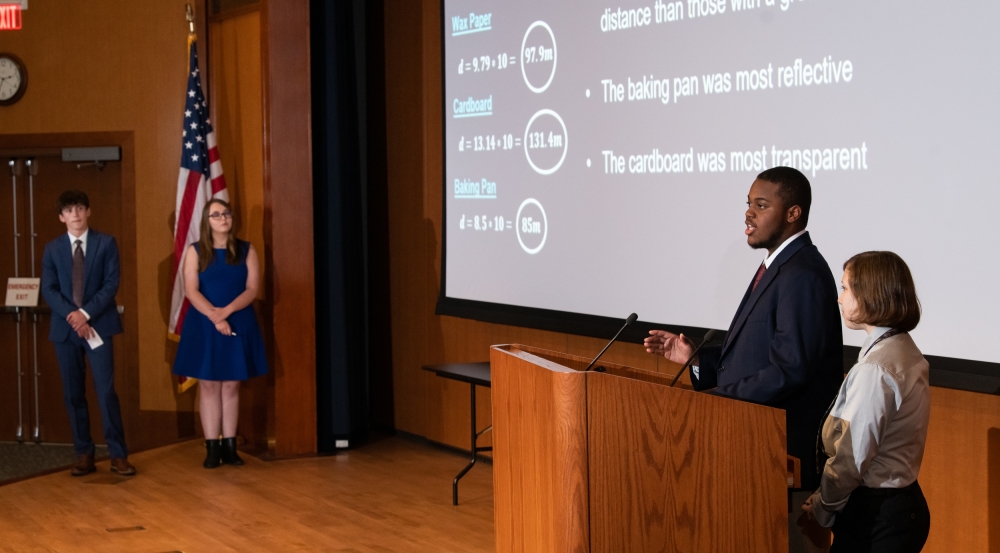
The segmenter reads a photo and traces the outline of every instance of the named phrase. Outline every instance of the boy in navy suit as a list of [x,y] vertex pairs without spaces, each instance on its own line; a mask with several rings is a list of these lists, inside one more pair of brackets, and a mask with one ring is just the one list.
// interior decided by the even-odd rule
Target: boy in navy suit
[[89,358],[101,413],[103,432],[111,458],[111,471],[126,476],[134,475],[137,469],[129,463],[118,397],[114,389],[114,363],[112,337],[123,331],[115,300],[119,282],[119,255],[115,239],[88,227],[89,199],[84,192],[72,190],[61,194],[58,199],[59,219],[66,225],[68,233],[47,244],[43,257],[42,294],[53,311],[49,338],[54,344],[64,388],[64,398],[70,419],[77,462],[70,473],[75,477],[95,472],[94,443],[91,437],[85,387],[86,366],[84,357]]

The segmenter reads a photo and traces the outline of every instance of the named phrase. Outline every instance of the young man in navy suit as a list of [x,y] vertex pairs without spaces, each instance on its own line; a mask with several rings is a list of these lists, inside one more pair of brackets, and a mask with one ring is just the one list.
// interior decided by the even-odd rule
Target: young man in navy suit
[[[819,483],[816,437],[826,409],[836,396],[843,378],[843,345],[837,286],[828,264],[811,241],[806,229],[811,201],[811,189],[807,178],[793,167],[775,167],[761,173],[750,187],[745,217],[747,242],[753,249],[767,249],[767,255],[748,287],[722,344],[703,348],[693,363],[692,383],[696,391],[714,389],[712,393],[780,408],[786,410],[787,452],[801,461],[802,495],[807,496]],[[645,341],[647,352],[659,354],[679,364],[686,362],[696,347],[688,337],[654,329]],[[790,536],[796,551],[800,549],[795,536]]]
[[65,404],[69,415],[77,461],[71,472],[72,476],[81,476],[96,471],[94,456],[95,448],[90,431],[89,416],[85,390],[86,358],[90,361],[101,414],[103,432],[111,458],[111,471],[126,476],[134,475],[137,469],[129,463],[118,397],[114,389],[113,336],[123,331],[115,300],[119,282],[119,255],[115,239],[88,227],[90,211],[88,195],[79,191],[65,191],[58,199],[59,219],[66,225],[68,233],[47,244],[43,258],[42,294],[53,311],[49,338],[54,344],[63,383]]

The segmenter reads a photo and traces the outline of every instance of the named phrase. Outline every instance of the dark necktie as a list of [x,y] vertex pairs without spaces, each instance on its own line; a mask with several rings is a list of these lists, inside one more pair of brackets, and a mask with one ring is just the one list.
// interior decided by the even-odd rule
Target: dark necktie
[[756,288],[759,282],[762,278],[766,270],[766,266],[763,262],[759,268],[756,274],[753,282],[752,291]]
[[72,279],[72,292],[73,300],[77,307],[82,307],[84,298],[84,270],[85,260],[82,248],[82,241],[78,239],[74,242],[75,248],[73,256]]

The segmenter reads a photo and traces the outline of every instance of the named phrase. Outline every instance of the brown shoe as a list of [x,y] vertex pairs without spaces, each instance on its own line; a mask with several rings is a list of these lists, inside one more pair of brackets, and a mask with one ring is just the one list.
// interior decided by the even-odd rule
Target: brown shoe
[[113,472],[123,476],[132,476],[136,474],[136,468],[127,461],[127,459],[120,458],[118,459],[112,459],[110,470]]
[[75,477],[82,476],[92,473],[96,470],[95,462],[93,454],[77,455],[76,463],[71,470],[71,475]]

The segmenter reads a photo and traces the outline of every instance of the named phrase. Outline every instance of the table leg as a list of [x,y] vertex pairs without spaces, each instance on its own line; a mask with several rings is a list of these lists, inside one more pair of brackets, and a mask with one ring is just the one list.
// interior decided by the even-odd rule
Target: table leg
[[471,395],[471,459],[469,463],[456,477],[453,482],[453,505],[458,505],[458,486],[459,480],[475,465],[477,453],[476,441],[477,443],[476,404],[476,395],[475,384],[470,384]]

